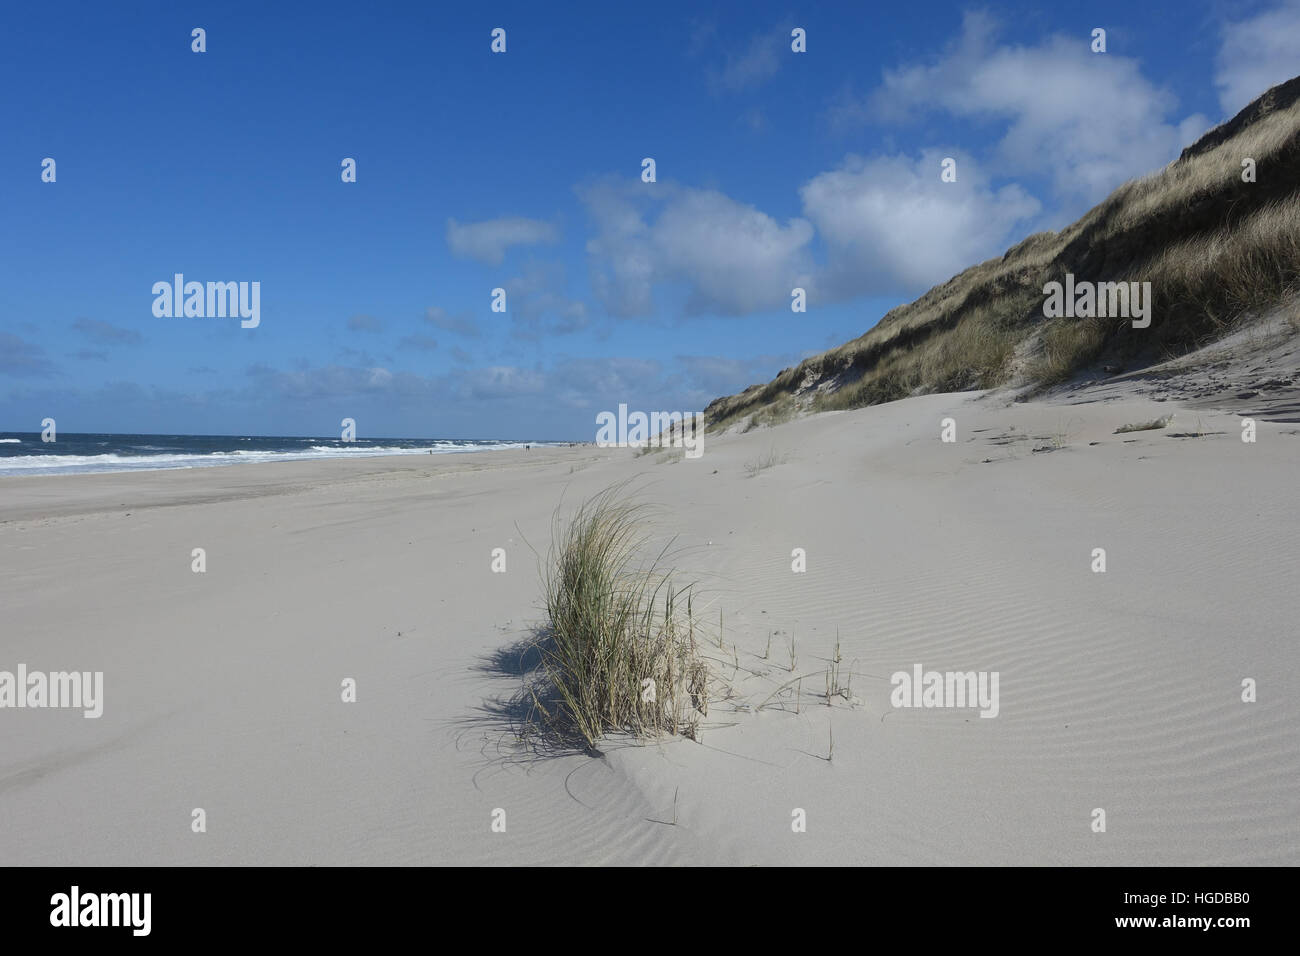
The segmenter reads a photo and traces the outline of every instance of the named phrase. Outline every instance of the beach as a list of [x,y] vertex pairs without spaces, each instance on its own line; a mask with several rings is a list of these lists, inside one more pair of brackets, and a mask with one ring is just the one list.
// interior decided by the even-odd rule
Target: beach
[[[1122,393],[1098,401],[1012,403],[1005,395],[970,392],[922,397],[705,439],[702,455],[585,446],[90,475],[0,478],[0,669],[103,672],[102,717],[71,709],[7,709],[0,762],[0,860],[22,865],[719,864],[1207,865],[1300,863],[1300,739],[1293,690],[1300,678],[1294,477],[1300,460],[1300,425],[1259,420],[1256,442],[1243,442],[1239,415]],[[698,739],[610,740],[600,753],[550,753],[522,744],[501,705],[520,686],[508,652],[544,622],[539,571],[557,514],[624,480],[652,507],[679,576],[700,582],[704,617],[722,618],[722,646],[707,650],[719,687]],[[892,675],[917,669],[998,674],[998,708],[894,706]],[[838,642],[846,693],[824,694]],[[1173,414],[1169,428],[1119,434],[1116,428]]]

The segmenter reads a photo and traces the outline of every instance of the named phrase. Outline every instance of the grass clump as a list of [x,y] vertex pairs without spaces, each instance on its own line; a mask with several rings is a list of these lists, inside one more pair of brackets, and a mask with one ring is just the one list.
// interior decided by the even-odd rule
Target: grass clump
[[545,687],[532,689],[533,701],[554,730],[566,736],[578,735],[592,749],[605,734],[623,732],[645,737],[665,732],[698,738],[700,716],[707,714],[708,669],[696,647],[691,586],[679,587],[672,582],[672,571],[662,567],[665,550],[647,562],[643,559],[649,540],[647,508],[626,496],[626,485],[616,485],[582,504],[564,527],[556,523],[544,576],[548,634],[540,646]]
[[783,396],[771,404],[763,407],[750,418],[751,427],[761,425],[773,426],[784,423],[793,419],[797,410],[794,400],[789,396]]
[[1056,320],[1042,335],[1041,352],[1030,366],[1029,378],[1041,388],[1047,388],[1065,381],[1097,358],[1104,346],[1108,329],[1104,320],[1094,319]]
[[748,477],[754,477],[762,472],[786,461],[788,456],[777,453],[773,447],[766,455],[746,461],[744,467]]

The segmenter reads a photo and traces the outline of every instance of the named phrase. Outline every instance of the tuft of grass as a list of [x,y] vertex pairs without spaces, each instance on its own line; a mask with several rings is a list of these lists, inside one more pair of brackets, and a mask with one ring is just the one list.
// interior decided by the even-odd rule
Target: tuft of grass
[[850,700],[850,693],[847,687],[840,684],[840,669],[843,662],[838,628],[837,626],[834,656],[830,660],[825,673],[826,680],[825,699],[827,706],[831,706],[832,697],[840,696]]
[[1300,302],[1293,301],[1286,306],[1285,316],[1285,320],[1288,326],[1293,333],[1300,333]]
[[[609,488],[581,505],[563,528],[557,516],[543,579],[548,620],[548,640],[540,646],[545,687],[532,689],[532,701],[559,734],[580,736],[592,749],[604,735],[619,731],[645,737],[665,732],[698,738],[699,717],[707,714],[709,671],[696,647],[690,599],[693,585],[678,587],[662,564],[666,550],[647,561],[644,556],[649,543],[647,508],[628,496],[626,483]],[[645,680],[653,681],[654,694],[647,694]]]
[[1136,423],[1123,425],[1115,430],[1114,434],[1121,434],[1141,431],[1162,429],[1168,426],[1172,421],[1174,416],[1170,415],[1158,419],[1143,423]]
[[774,448],[764,456],[746,461],[744,466],[748,477],[754,477],[764,471],[787,461],[787,456],[776,452]]
[[1104,320],[1092,319],[1057,320],[1042,333],[1041,351],[1029,365],[1028,376],[1041,390],[1062,383],[1070,378],[1079,370],[1095,361],[1104,347],[1107,331]]

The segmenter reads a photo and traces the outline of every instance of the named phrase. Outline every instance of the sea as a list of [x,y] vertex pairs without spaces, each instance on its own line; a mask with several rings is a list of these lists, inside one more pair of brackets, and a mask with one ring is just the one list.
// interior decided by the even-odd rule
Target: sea
[[44,442],[40,433],[0,432],[0,476],[74,474],[224,466],[264,462],[405,455],[447,454],[522,448],[526,446],[568,446],[567,441],[544,441],[372,438],[346,442],[338,438],[190,435],[56,433],[56,441]]

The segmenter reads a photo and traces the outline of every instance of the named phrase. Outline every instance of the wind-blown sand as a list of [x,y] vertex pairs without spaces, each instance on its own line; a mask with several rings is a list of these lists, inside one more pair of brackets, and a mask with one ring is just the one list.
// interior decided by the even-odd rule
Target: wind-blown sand
[[[1242,443],[1238,416],[1118,394],[1112,401],[1010,405],[1004,397],[966,394],[927,397],[706,440],[702,459],[589,447],[111,475],[0,479],[0,669],[103,670],[103,718],[56,710],[0,710],[0,859],[12,864],[849,863],[874,864],[1300,864],[1300,741],[1294,697],[1300,678],[1296,483],[1300,426],[1260,421],[1257,443]],[[679,570],[705,585],[713,622],[723,609],[725,650],[711,652],[733,699],[712,702],[701,741],[610,742],[603,757],[530,755],[489,705],[519,686],[491,657],[526,636],[541,616],[536,550],[546,552],[553,512],[638,473],[665,535],[677,535]],[[928,669],[999,671],[1001,712],[992,720],[969,710],[894,710],[888,677],[919,663]],[[822,698],[837,629],[854,700]],[[1115,427],[1174,413],[1170,428],[1115,436]],[[749,478],[746,464],[774,452],[786,460]],[[940,419],[956,419],[957,443],[939,442]],[[191,572],[191,549],[206,548],[207,573]],[[1242,703],[1242,679],[1258,681],[1258,703]],[[791,572],[792,549],[807,549],[807,573]],[[207,811],[207,833],[190,832],[194,807]],[[792,809],[807,811],[807,833],[791,833]],[[774,689],[804,674],[797,701]],[[358,702],[341,702],[340,683],[355,678]],[[507,550],[507,573],[490,571],[495,547]],[[1107,549],[1107,573],[1091,572],[1095,547]],[[506,810],[507,833],[490,832],[493,809]],[[1106,810],[1106,833],[1091,831],[1094,807]],[[798,662],[792,674],[786,638],[793,632]]]

